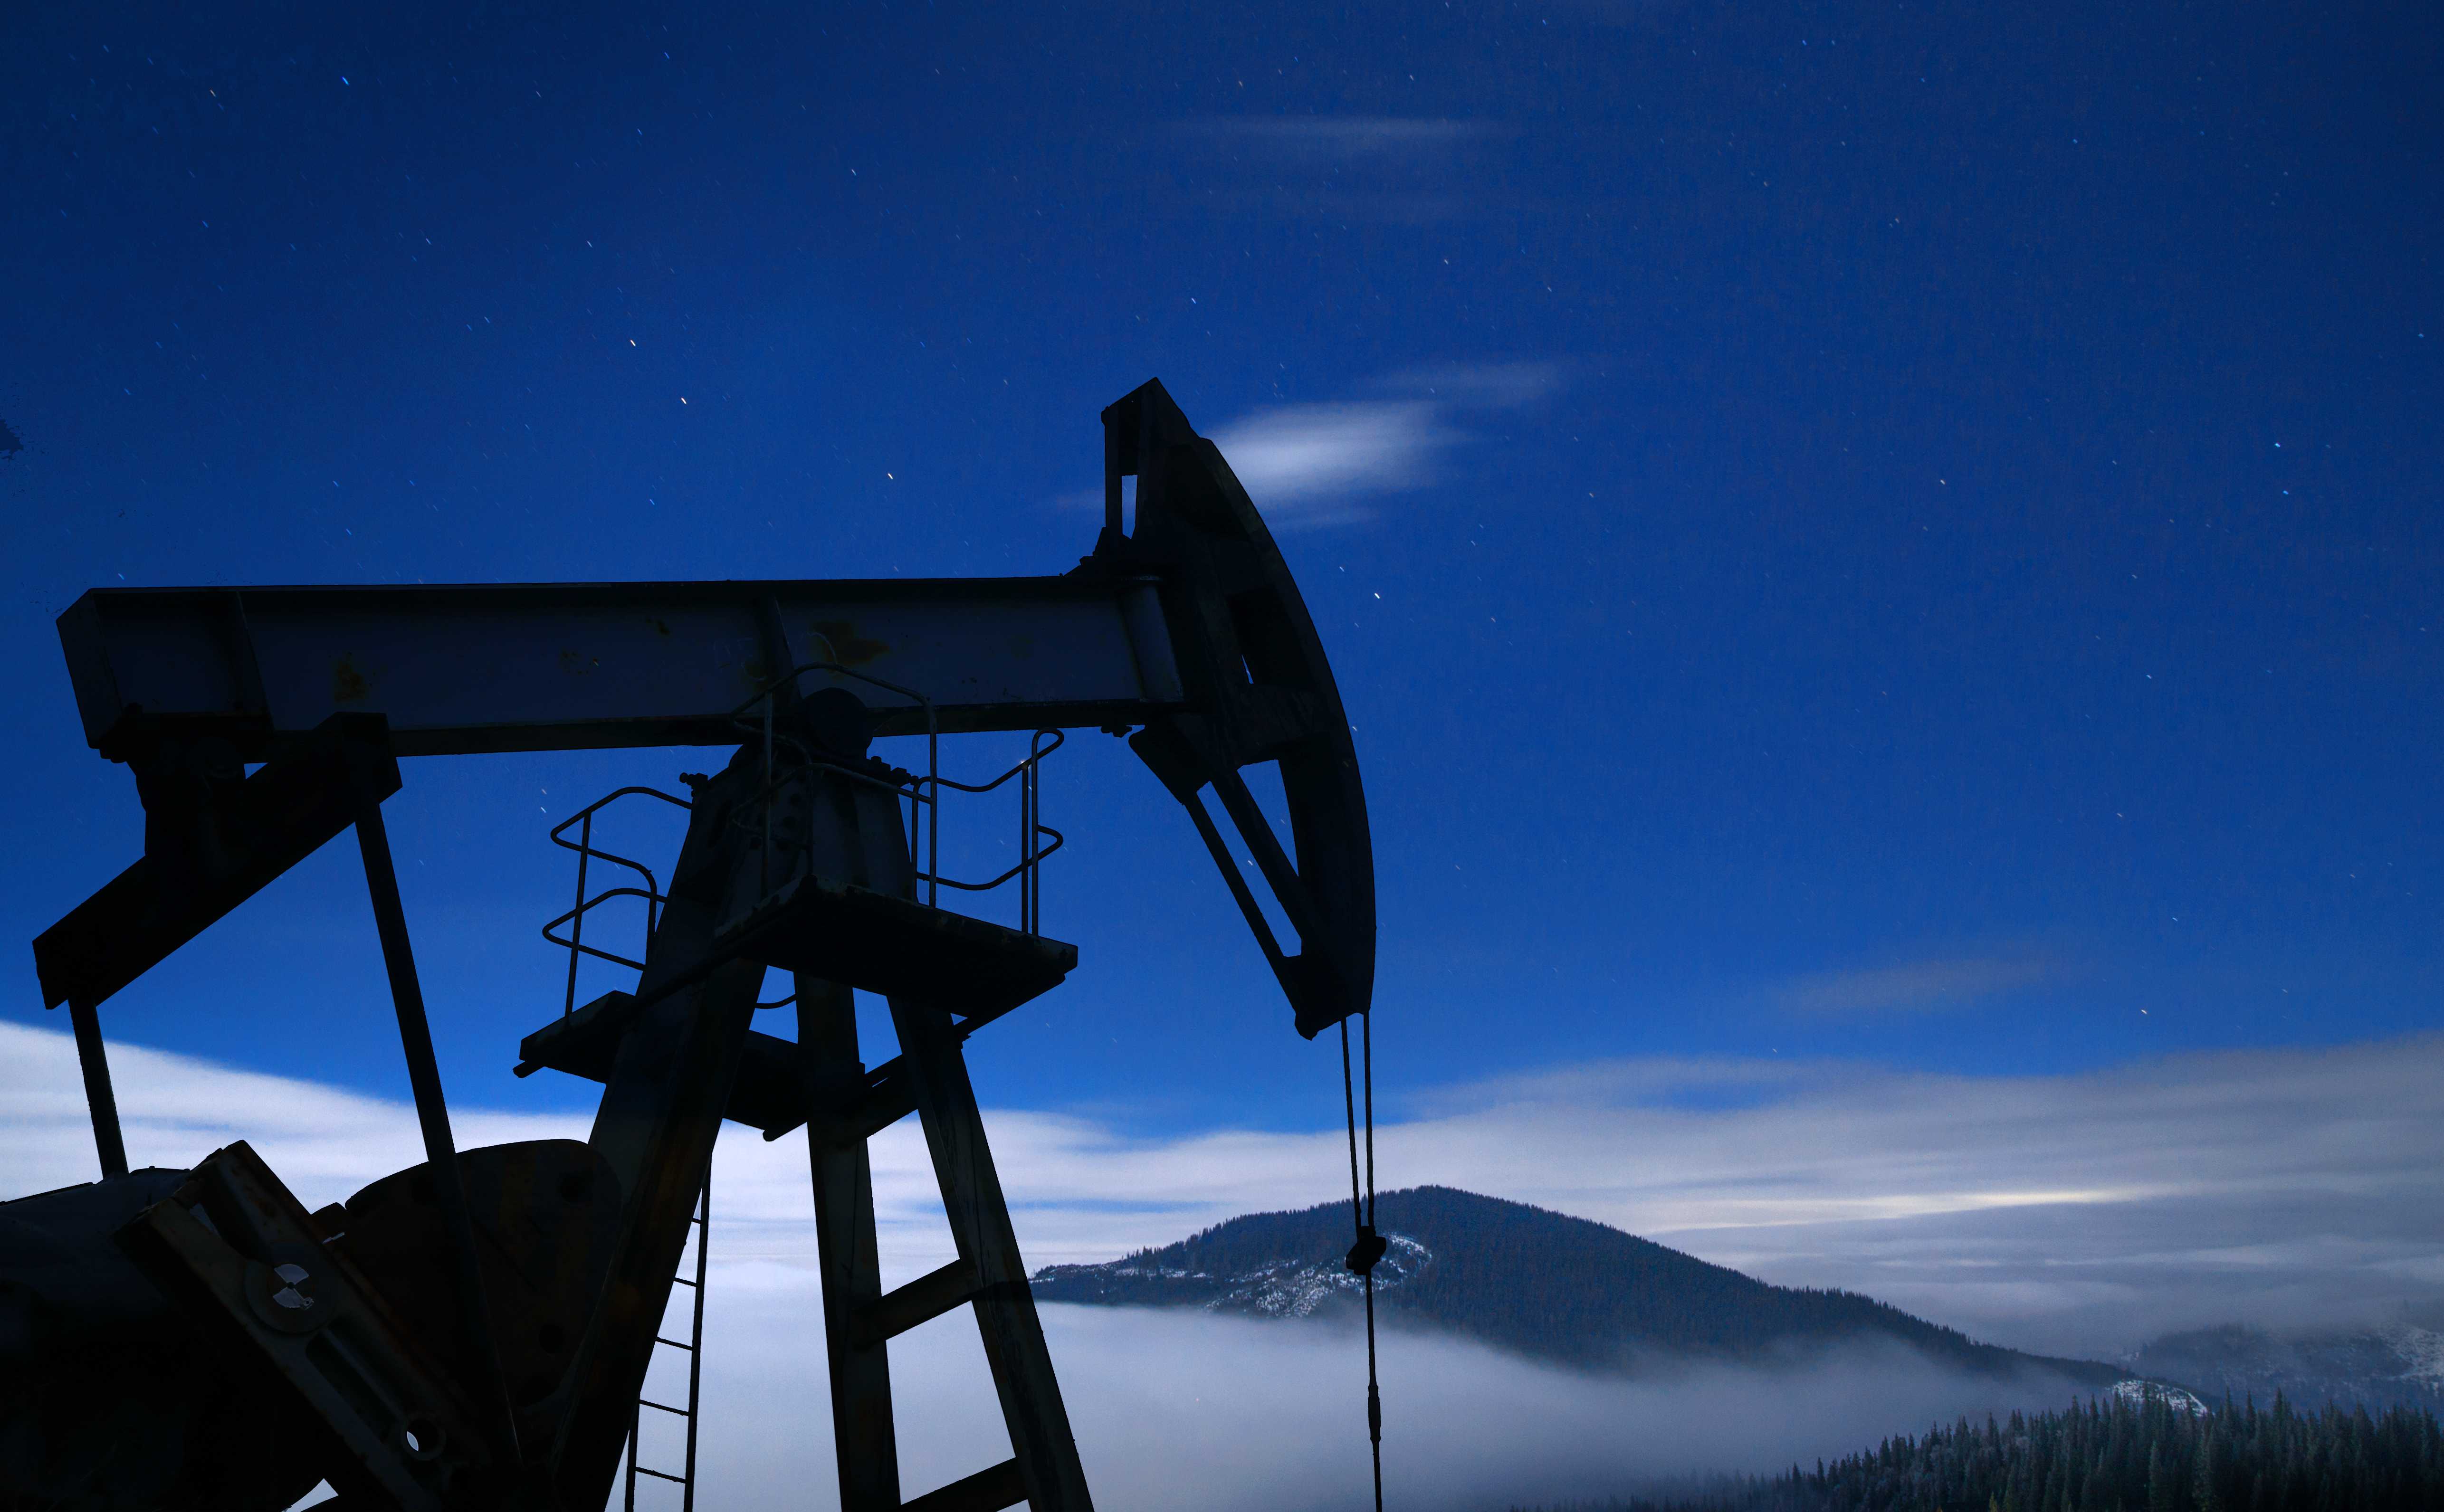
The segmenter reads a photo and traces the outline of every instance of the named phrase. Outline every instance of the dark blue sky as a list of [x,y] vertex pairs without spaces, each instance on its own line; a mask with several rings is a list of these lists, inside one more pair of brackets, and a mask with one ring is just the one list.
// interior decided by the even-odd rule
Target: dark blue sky
[[[0,413],[25,445],[0,463],[12,862],[0,876],[0,931],[26,940],[137,855],[141,821],[128,778],[83,748],[50,619],[90,585],[1057,573],[1092,544],[1101,406],[1155,375],[1238,464],[1307,593],[1359,732],[1381,869],[1384,1079],[1396,1088],[1625,1054],[1833,1055],[1972,1072],[2067,1069],[2199,1046],[2357,1041],[2436,1024],[2444,849],[2437,784],[2444,189],[2444,33],[2415,8],[1617,4],[1207,8],[399,8],[400,12],[95,7],[12,17],[0,56]],[[975,1048],[989,1097],[1186,1125],[1338,1117],[1324,1052],[1305,1048],[1183,819],[1121,747],[1088,732],[1056,761],[1046,816],[1075,838],[1046,884],[1046,928],[1084,949],[1073,984]],[[596,790],[706,765],[702,752],[411,762],[391,819],[454,1097],[506,1106],[574,1106],[586,1089],[507,1079],[514,1040],[558,1010],[558,961],[532,935],[568,886],[542,829]],[[113,1036],[403,1093],[354,854],[336,846],[104,1009]],[[0,1014],[44,1019],[22,949]]]

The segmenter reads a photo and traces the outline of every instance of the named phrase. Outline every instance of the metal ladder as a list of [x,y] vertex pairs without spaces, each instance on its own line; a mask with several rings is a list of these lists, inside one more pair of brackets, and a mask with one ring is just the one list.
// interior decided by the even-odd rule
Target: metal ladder
[[[694,1220],[694,1277],[675,1276],[675,1284],[689,1287],[692,1293],[690,1338],[684,1342],[656,1334],[654,1346],[682,1350],[688,1357],[686,1408],[682,1409],[650,1399],[642,1387],[632,1417],[625,1479],[624,1512],[636,1512],[638,1477],[643,1475],[677,1484],[681,1493],[681,1512],[693,1512],[698,1440],[702,1336],[710,1216],[710,1173],[708,1170]],[[686,1424],[683,1472],[674,1474],[639,1464],[639,1435],[643,1411],[649,1409],[682,1418]]]

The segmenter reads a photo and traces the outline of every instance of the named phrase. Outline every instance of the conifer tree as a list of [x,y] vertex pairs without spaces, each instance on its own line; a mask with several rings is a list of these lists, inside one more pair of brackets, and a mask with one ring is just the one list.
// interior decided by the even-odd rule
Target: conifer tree
[[2192,1494],[2194,1512],[2228,1512],[2220,1493],[2222,1434],[2211,1424],[2195,1454]]

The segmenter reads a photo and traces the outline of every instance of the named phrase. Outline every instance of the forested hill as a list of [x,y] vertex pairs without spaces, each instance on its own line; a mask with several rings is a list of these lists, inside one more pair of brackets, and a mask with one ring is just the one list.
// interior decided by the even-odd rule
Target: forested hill
[[2373,1417],[2364,1410],[2295,1413],[2285,1401],[2205,1412],[2176,1399],[2133,1393],[2048,1413],[1935,1428],[1919,1438],[1901,1437],[1812,1471],[1800,1467],[1773,1480],[1725,1484],[1711,1494],[1577,1503],[1540,1512],[2425,1512],[2444,1505],[2444,1432],[2427,1411],[2400,1407]]
[[[1894,1340],[1950,1365],[1994,1375],[2045,1369],[2083,1386],[2106,1386],[2128,1374],[2108,1365],[2034,1356],[1990,1346],[1855,1293],[1778,1287],[1594,1222],[1447,1188],[1423,1187],[1380,1195],[1376,1224],[1392,1244],[1377,1273],[1379,1305],[1390,1319],[1435,1325],[1528,1355],[1581,1366],[1616,1369],[1651,1354],[1755,1361],[1853,1341]],[[1033,1279],[1040,1300],[1116,1305],[1190,1306],[1258,1316],[1303,1317],[1350,1306],[1357,1283],[1341,1263],[1353,1236],[1348,1205],[1329,1204],[1300,1211],[1262,1213],[1233,1219],[1175,1244],[1103,1264],[1049,1266]]]
[[2130,1360],[2136,1371],[2156,1378],[2176,1380],[2204,1395],[2271,1401],[2278,1392],[2294,1405],[2314,1408],[2329,1403],[2347,1408],[2364,1402],[2372,1411],[2393,1406],[2444,1410],[2444,1331],[2404,1321],[2357,1330],[2281,1337],[2237,1324],[2166,1336],[2147,1343]]

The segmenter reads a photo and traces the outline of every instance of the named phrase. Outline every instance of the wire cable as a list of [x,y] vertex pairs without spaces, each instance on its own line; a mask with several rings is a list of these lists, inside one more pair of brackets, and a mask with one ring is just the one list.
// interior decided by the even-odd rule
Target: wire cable
[[1340,1023],[1345,1114],[1348,1134],[1355,1239],[1343,1264],[1361,1278],[1363,1290],[1367,1346],[1367,1412],[1375,1512],[1382,1512],[1381,1420],[1373,1270],[1388,1247],[1375,1227],[1376,1191],[1373,1133],[1370,1011],[1361,1014],[1361,1060],[1363,1091],[1364,1167],[1361,1195],[1360,1158],[1361,1104],[1358,1086],[1353,1084],[1352,1053],[1346,1017]]

